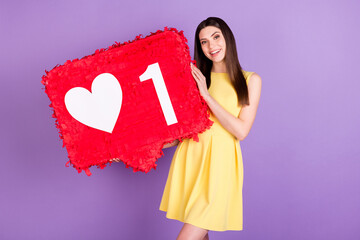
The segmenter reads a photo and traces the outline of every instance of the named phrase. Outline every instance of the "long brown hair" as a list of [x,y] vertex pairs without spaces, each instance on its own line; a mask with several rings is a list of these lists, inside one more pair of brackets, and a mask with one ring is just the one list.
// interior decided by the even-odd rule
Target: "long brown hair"
[[228,74],[237,94],[238,100],[239,105],[249,105],[248,89],[247,87],[246,80],[242,72],[242,68],[239,62],[237,53],[235,40],[234,36],[232,32],[228,26],[222,19],[215,17],[210,17],[201,22],[198,26],[196,30],[195,37],[194,58],[196,62],[197,66],[206,78],[207,86],[209,88],[211,84],[211,80],[210,75],[213,62],[205,56],[202,50],[200,41],[199,36],[200,31],[204,28],[208,26],[212,26],[216,27],[220,29],[225,39],[226,45],[225,59],[226,67]]

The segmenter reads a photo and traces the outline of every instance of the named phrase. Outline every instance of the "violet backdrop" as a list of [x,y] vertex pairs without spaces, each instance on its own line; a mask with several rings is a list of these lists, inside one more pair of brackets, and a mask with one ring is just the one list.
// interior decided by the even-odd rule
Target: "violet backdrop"
[[145,35],[168,26],[183,30],[193,54],[195,28],[205,17],[214,16],[222,18],[229,24],[236,38],[240,62],[245,70],[257,72],[262,78],[263,88],[257,116],[249,136],[241,143],[244,165],[244,231],[210,232],[210,239],[292,240],[317,239],[336,240],[340,239],[353,240],[360,239],[360,125],[359,92],[360,34],[360,2],[355,0],[275,1],[258,0],[246,1],[167,1],[163,0],[145,1],[15,1],[0,1],[0,104],[1,108],[0,129],[1,166],[0,171],[0,239],[123,239],[127,240],[148,239],[175,239],[182,226],[181,222],[167,219],[158,209],[175,147],[164,150],[164,156],[158,160],[158,167],[147,174],[126,169],[123,163],[117,163],[102,170],[93,168],[91,177],[76,172],[72,167],[66,169],[67,153],[60,140],[49,106],[50,102],[40,82],[44,72],[69,59],[79,58],[118,42],[132,40],[139,34]]

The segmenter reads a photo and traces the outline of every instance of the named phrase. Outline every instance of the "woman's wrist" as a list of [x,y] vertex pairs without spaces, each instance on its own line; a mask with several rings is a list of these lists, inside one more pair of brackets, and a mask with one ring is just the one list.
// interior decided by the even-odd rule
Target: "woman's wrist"
[[203,98],[208,105],[209,105],[210,101],[211,102],[212,97],[208,92],[208,94],[203,97]]

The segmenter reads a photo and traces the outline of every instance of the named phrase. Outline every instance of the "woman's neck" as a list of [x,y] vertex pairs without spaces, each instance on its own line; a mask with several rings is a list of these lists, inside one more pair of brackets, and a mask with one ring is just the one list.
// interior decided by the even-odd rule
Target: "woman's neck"
[[211,72],[220,73],[225,73],[227,72],[226,67],[226,65],[224,61],[218,63],[217,62],[213,62],[213,66],[212,67]]

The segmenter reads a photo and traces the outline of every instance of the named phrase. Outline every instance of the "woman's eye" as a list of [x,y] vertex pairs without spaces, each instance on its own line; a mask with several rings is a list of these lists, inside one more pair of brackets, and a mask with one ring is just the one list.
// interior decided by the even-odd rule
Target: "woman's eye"
[[219,35],[217,35],[213,38],[215,39],[219,38]]
[[201,43],[202,45],[206,43],[206,41],[202,41]]

